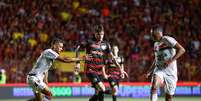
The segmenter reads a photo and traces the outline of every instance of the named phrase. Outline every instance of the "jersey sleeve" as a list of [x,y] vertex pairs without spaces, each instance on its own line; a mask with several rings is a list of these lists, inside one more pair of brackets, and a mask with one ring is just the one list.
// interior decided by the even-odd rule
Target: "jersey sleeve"
[[47,50],[45,51],[44,52],[44,57],[48,58],[49,59],[56,59],[59,55],[59,54],[52,50]]
[[122,56],[120,57],[121,61],[120,64],[123,64],[124,62],[124,57]]
[[112,52],[112,51],[111,47],[109,43],[106,43],[106,48],[107,46],[106,51],[106,53],[109,54],[113,53]]
[[173,37],[166,36],[163,38],[163,42],[167,44],[168,46],[173,47],[175,46],[177,42]]

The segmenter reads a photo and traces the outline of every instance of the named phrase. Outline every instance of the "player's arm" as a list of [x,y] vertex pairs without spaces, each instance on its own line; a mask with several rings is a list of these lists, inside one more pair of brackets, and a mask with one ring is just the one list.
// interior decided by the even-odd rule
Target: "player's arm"
[[74,58],[64,57],[58,56],[56,59],[56,60],[67,63],[76,62],[84,60],[79,58]]
[[172,62],[176,60],[180,57],[185,53],[185,49],[182,47],[184,46],[182,46],[177,42],[174,47],[175,47],[177,51],[174,57],[167,61],[166,60],[166,65],[168,65]]
[[[125,74],[127,78],[128,76],[127,72],[125,72],[124,69],[124,59],[125,58],[121,57],[121,62],[120,67],[121,65],[121,70],[123,70],[124,72],[124,76]],[[124,77],[123,76],[123,78],[124,78]]]
[[48,83],[48,72],[45,72],[44,75],[44,81],[47,85]]
[[102,72],[105,79],[108,79],[108,75],[106,73],[105,66],[102,67]]
[[182,45],[181,45],[177,42],[175,46],[175,48],[179,51],[175,53],[177,54],[172,58],[172,61],[176,60],[185,53],[185,50]]
[[145,76],[147,77],[145,78],[150,78],[148,77],[152,76],[153,72],[155,68],[155,60],[154,60],[151,65],[147,71]]
[[[76,56],[76,58],[79,58],[80,56],[80,48],[83,47],[81,48],[86,48],[88,44],[88,42],[80,42],[77,46],[75,50]],[[80,70],[80,61],[76,61],[76,66],[74,67],[74,71],[79,72]],[[86,57],[83,57],[82,61],[83,59],[83,61],[86,60]]]

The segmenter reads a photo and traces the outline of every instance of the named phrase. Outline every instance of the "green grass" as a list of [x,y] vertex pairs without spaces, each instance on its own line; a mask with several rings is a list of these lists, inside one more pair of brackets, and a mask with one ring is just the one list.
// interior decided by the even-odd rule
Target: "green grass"
[[[54,99],[51,101],[88,101],[89,98],[85,97],[79,97],[77,98],[60,98]],[[201,97],[174,97],[174,101],[201,101]],[[149,101],[149,99],[147,98],[142,98],[144,99],[140,98],[135,99],[137,98],[118,98],[118,101]],[[25,101],[28,99],[11,99],[13,100],[9,99],[0,99],[0,101]],[[107,98],[106,96],[105,101],[112,101],[112,98],[108,97]],[[157,100],[160,101],[165,101],[164,97],[161,97]]]

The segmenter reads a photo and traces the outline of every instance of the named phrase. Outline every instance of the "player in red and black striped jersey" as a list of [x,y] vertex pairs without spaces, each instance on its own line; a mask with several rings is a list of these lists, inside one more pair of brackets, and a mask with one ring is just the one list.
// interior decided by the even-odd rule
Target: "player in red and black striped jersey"
[[[86,49],[86,53],[85,66],[85,72],[88,78],[92,84],[92,85],[95,89],[96,93],[95,95],[91,97],[89,101],[98,101],[96,100],[103,101],[104,99],[104,93],[106,93],[105,87],[102,81],[103,71],[105,65],[105,61],[106,57],[111,57],[114,63],[117,67],[121,68],[121,67],[116,60],[113,55],[111,49],[110,44],[103,40],[104,34],[103,26],[99,25],[94,27],[96,28],[94,29],[95,33],[95,38],[92,40],[85,42],[83,42],[78,46],[77,51],[78,52],[79,48],[78,50],[79,46],[81,49],[82,47]],[[122,70],[121,69],[121,74],[124,75],[124,71]]]
[[[123,77],[121,76],[121,72],[120,68],[119,68],[113,63],[111,58],[109,58],[106,60],[107,66],[106,70],[108,74],[109,75],[105,74],[103,75],[106,75],[106,79],[107,78],[111,88],[112,88],[112,97],[113,101],[117,101],[117,100],[116,96],[118,92],[119,82],[120,79],[125,77],[123,75]],[[112,48],[112,49],[114,56],[119,64],[121,65],[121,69],[124,70],[124,64],[123,66],[124,59],[123,57],[118,55],[119,50],[117,45],[113,45]],[[128,76],[127,73],[126,74],[125,72],[126,76]]]

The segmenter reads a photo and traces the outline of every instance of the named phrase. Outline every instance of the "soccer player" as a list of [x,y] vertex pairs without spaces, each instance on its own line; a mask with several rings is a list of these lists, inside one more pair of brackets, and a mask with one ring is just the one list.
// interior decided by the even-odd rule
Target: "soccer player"
[[167,101],[171,101],[173,100],[173,96],[175,92],[177,80],[177,59],[184,54],[185,50],[173,37],[167,36],[163,36],[163,29],[162,27],[157,25],[156,27],[155,25],[151,31],[152,38],[153,38],[155,42],[154,44],[154,48],[155,60],[154,60],[148,73],[147,72],[147,77],[151,75],[152,77],[151,95],[150,98],[151,101],[157,101],[157,89],[161,86],[163,85],[165,93],[165,100]]
[[[105,65],[105,61],[106,57],[111,57],[113,61],[118,68],[122,68],[121,67],[118,63],[116,59],[113,55],[111,51],[111,47],[110,47],[109,43],[103,40],[104,36],[104,30],[102,25],[96,25],[94,29],[95,35],[94,39],[90,40],[89,41],[80,43],[79,47],[77,48],[82,47],[86,49],[86,53],[85,66],[85,71],[88,78],[92,84],[92,87],[95,88],[95,94],[88,100],[91,101],[98,101],[96,100],[103,101],[104,99],[104,93],[109,93],[109,90],[105,90],[105,87],[102,81],[103,75],[102,70],[103,72],[103,68]],[[124,75],[125,72],[121,69],[121,75]],[[78,51],[80,49],[77,49],[77,53]]]
[[[121,77],[120,68],[119,68],[113,63],[111,58],[108,58],[106,64],[107,62],[107,70],[106,70],[109,75],[105,74],[105,72],[103,72],[106,79],[108,79],[108,81],[110,85],[110,86],[112,89],[112,97],[113,101],[117,101],[116,94],[117,96],[118,92],[119,82],[120,78],[124,78],[125,77]],[[120,57],[118,53],[119,51],[118,47],[117,45],[113,45],[112,48],[113,53],[114,55],[114,59],[115,57],[117,61],[121,66],[121,68],[124,72],[124,64],[123,66],[124,59],[121,55]],[[127,75],[129,74],[125,73],[126,76],[129,76]]]
[[[38,58],[36,63],[30,72],[28,73],[27,78],[27,82],[32,89],[35,95],[35,101],[48,101],[52,99],[52,94],[47,85],[48,81],[48,71],[51,67],[53,63],[54,60],[58,60],[62,62],[68,62],[66,63],[80,61],[80,59],[76,58],[71,58],[63,57],[59,56],[59,54],[63,49],[63,42],[61,40],[57,39],[53,41],[51,45],[51,48],[44,50],[41,54],[39,58]],[[42,93],[43,94],[45,95],[43,99],[42,97]]]

